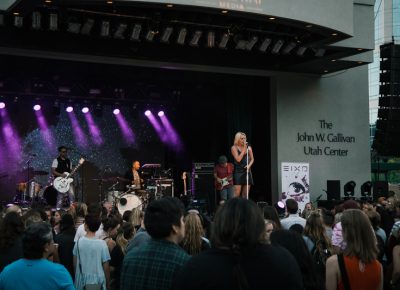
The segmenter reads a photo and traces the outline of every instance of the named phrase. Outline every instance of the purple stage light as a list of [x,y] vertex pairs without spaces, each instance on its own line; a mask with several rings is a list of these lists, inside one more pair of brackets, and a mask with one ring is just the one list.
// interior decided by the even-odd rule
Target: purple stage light
[[55,146],[55,140],[54,136],[42,111],[36,109],[35,113],[36,117],[39,127],[41,136],[43,141],[45,145],[49,150],[53,150]]
[[89,112],[89,108],[87,107],[83,107],[82,109],[82,113],[86,114],[87,113]]
[[121,131],[123,137],[125,142],[130,145],[135,143],[135,136],[129,124],[122,114],[117,114],[116,116],[115,114],[116,119]]
[[144,114],[148,117],[152,114],[150,110],[146,110]]
[[74,136],[75,142],[79,147],[83,148],[87,148],[88,146],[88,142],[87,137],[82,128],[74,112],[72,112],[68,114],[68,116],[71,122],[72,131]]
[[113,110],[113,114],[116,115],[120,114],[120,110],[117,108]]
[[4,109],[6,105],[5,104],[4,102],[0,102],[0,109]]
[[102,145],[104,142],[100,129],[95,122],[90,112],[89,112],[83,116],[85,117],[85,118],[89,127],[89,133],[91,137],[93,143],[97,145]]
[[159,111],[158,114],[159,118],[160,117],[164,116],[164,111]]
[[33,110],[38,111],[42,108],[41,107],[39,104],[37,104],[33,106]]
[[180,137],[175,129],[168,119],[165,115],[164,116],[160,118],[162,124],[165,132],[168,137],[168,139],[167,143],[172,147],[174,151],[179,152],[183,150],[183,144]]
[[70,113],[73,112],[73,107],[72,106],[68,106],[66,109],[66,112]]

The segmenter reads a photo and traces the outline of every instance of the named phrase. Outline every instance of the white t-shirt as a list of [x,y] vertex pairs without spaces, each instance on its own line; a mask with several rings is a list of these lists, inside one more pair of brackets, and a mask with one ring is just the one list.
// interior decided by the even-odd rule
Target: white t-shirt
[[[77,242],[79,238],[84,237],[86,234],[86,232],[84,228],[84,224],[81,224],[76,231],[75,237],[74,238],[74,242]],[[95,236],[96,238],[101,239],[105,238],[106,236],[106,234],[103,229],[103,225],[102,223],[97,231],[96,230]]]

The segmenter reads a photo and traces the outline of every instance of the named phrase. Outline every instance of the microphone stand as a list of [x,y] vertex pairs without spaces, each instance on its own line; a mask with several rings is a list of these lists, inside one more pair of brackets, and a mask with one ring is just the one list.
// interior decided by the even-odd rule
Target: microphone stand
[[249,163],[249,147],[247,143],[246,154],[246,199],[249,199],[249,167],[248,169]]

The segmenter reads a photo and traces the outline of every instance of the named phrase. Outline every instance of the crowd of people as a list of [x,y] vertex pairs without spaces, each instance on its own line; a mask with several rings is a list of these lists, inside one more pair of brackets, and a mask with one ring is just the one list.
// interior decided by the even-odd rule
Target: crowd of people
[[55,210],[40,207],[23,210],[15,204],[3,210],[0,222],[0,289],[203,289],[303,289],[310,290],[363,289],[367,290],[400,289],[400,202],[393,197],[389,201],[382,198],[375,203],[363,201],[348,200],[330,210],[320,208],[316,209],[309,203],[301,214],[296,200],[286,200],[286,217],[279,217],[275,207],[267,205],[262,207],[250,200],[240,197],[232,198],[220,205],[212,222],[196,209],[185,209],[179,198],[165,197],[150,203],[144,212],[136,208],[122,214],[108,205],[76,203],[67,210]]

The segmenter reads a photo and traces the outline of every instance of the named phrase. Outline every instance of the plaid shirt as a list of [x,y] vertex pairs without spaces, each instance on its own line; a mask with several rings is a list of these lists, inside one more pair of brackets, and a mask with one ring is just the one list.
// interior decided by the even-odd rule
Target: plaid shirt
[[182,249],[178,245],[166,240],[156,240],[152,239],[146,244],[140,247],[132,249],[131,251],[127,253],[124,259],[121,274],[121,282],[120,289],[123,290],[133,289],[150,290],[155,290],[172,289],[173,279],[182,266],[184,264],[189,260],[190,256]]

